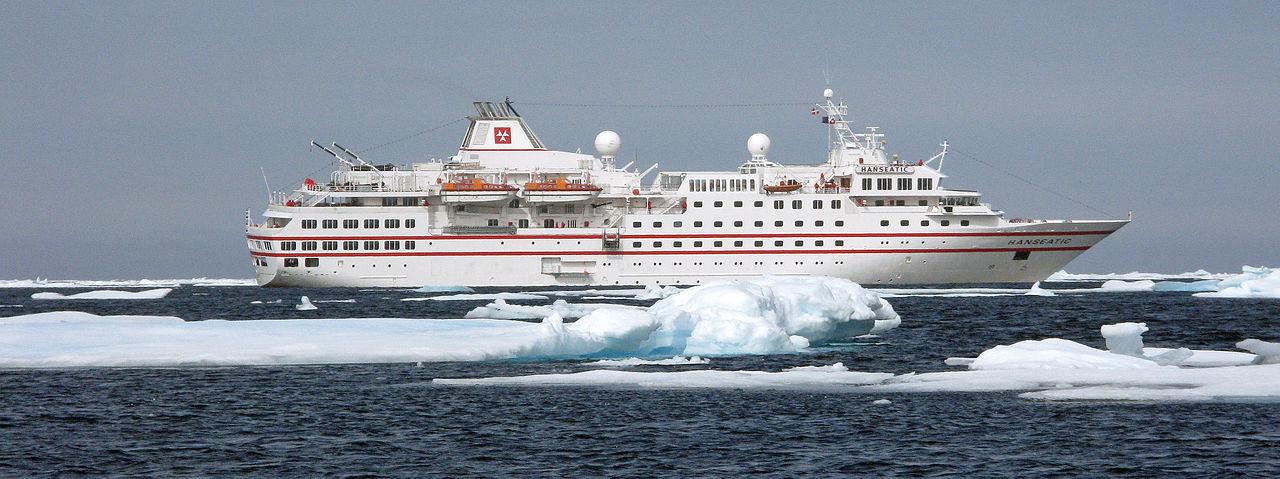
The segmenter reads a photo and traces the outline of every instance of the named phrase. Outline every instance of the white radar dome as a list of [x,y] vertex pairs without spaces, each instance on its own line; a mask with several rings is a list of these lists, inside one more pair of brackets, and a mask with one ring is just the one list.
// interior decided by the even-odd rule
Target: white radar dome
[[619,151],[621,143],[620,137],[617,133],[607,130],[599,133],[595,139],[594,145],[598,153],[602,156],[613,156]]
[[833,90],[829,88],[828,88],[826,89],[825,89],[823,94],[825,98],[829,99],[832,98],[833,94]]
[[771,146],[771,141],[769,137],[762,133],[755,133],[748,138],[747,145],[750,155],[762,157],[767,154]]

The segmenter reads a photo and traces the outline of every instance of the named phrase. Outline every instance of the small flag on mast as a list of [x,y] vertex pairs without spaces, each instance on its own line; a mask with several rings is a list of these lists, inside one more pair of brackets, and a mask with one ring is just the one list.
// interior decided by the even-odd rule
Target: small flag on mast
[[811,114],[812,116],[816,116],[818,114],[818,110],[817,107],[813,107],[811,110]]

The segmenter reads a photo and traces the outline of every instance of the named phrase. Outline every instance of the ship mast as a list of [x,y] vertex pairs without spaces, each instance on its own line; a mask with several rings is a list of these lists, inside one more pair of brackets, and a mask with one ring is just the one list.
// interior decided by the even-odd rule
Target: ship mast
[[883,145],[880,140],[884,135],[877,132],[879,127],[866,127],[870,132],[860,134],[853,131],[849,125],[847,103],[843,100],[836,102],[833,98],[833,89],[827,88],[823,92],[824,102],[814,106],[823,112],[828,128],[828,163],[832,166],[844,166],[850,155],[849,150],[863,150],[863,158],[868,156],[875,158],[882,156],[873,153],[881,149]]

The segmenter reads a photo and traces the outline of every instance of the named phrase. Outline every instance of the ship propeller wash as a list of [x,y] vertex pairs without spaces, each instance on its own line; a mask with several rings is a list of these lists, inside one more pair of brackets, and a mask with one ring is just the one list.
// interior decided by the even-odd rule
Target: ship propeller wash
[[411,287],[440,284],[483,286],[546,285],[690,285],[763,275],[819,275],[846,278],[862,284],[1027,283],[1042,280],[1126,224],[1128,220],[1012,220],[983,203],[979,192],[943,188],[941,169],[949,145],[928,161],[902,162],[886,154],[883,137],[874,127],[856,133],[847,122],[847,103],[834,100],[829,88],[813,112],[822,111],[831,141],[825,163],[789,166],[769,160],[770,138],[757,132],[747,140],[750,157],[731,172],[659,172],[650,184],[642,181],[656,166],[644,171],[615,165],[621,137],[612,131],[600,132],[595,141],[598,156],[547,149],[509,102],[478,102],[458,152],[448,159],[400,166],[371,164],[342,146],[313,144],[337,159],[342,166],[323,183],[308,179],[295,191],[274,193],[259,225],[246,211],[246,236],[258,283],[265,286],[324,287]]

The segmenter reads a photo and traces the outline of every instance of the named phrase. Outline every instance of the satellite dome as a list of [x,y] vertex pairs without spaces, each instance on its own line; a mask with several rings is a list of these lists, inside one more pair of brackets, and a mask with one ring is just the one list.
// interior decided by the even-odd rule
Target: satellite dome
[[616,133],[610,130],[606,130],[599,133],[595,139],[594,145],[598,153],[602,156],[613,156],[619,151],[621,143],[620,136]]
[[749,151],[753,157],[762,157],[768,154],[771,145],[771,141],[768,136],[762,133],[755,133],[748,138],[747,145]]
[[826,89],[825,89],[823,94],[825,99],[826,98],[828,99],[832,98],[833,94],[833,90],[829,88],[828,88]]

